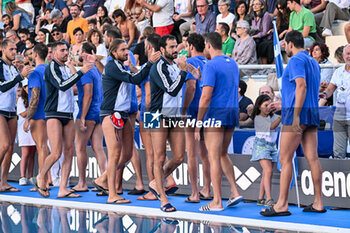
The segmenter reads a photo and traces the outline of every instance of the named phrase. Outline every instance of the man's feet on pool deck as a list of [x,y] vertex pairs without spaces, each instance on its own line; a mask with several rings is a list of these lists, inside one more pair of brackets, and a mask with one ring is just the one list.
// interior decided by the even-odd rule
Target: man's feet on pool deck
[[47,188],[40,188],[38,182],[37,177],[33,177],[33,183],[35,187],[37,192],[43,197],[47,198],[51,195],[50,194]]

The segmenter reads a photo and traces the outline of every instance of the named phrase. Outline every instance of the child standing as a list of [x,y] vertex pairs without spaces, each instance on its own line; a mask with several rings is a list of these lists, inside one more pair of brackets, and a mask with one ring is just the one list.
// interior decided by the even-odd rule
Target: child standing
[[259,161],[260,164],[263,170],[263,175],[261,180],[260,187],[259,196],[257,201],[257,205],[272,206],[273,202],[271,195],[271,186],[272,170],[274,165],[277,160],[277,152],[276,141],[278,133],[277,127],[278,127],[281,121],[281,117],[273,114],[270,108],[271,98],[267,95],[260,95],[256,100],[252,115],[252,119],[254,120],[254,125],[256,134],[253,146],[253,150],[252,157],[251,161]]
[[27,109],[29,104],[28,101],[28,80],[24,79],[22,82],[23,87],[21,89],[21,96],[18,98],[17,103],[18,126],[17,130],[18,134],[18,144],[21,149],[22,154],[21,158],[20,167],[20,173],[21,177],[19,180],[19,185],[23,185],[32,184],[33,171],[34,165],[34,158],[36,150],[35,142],[32,137],[30,132],[26,133],[23,129],[23,125],[27,114]]

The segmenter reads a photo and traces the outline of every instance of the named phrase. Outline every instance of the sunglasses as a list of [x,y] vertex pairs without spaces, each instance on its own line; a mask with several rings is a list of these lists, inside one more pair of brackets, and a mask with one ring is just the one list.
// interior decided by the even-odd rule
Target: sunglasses
[[52,36],[57,36],[61,33],[58,32],[56,33],[52,33]]

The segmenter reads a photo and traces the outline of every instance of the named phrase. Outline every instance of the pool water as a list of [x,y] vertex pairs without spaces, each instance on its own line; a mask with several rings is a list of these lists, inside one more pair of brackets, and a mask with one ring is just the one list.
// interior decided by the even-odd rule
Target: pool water
[[242,226],[227,224],[222,224],[211,222],[192,221],[177,219],[160,218],[123,213],[113,212],[102,212],[90,210],[74,209],[60,207],[25,205],[17,203],[4,202],[0,202],[0,206],[1,210],[0,214],[1,232],[55,232],[59,233],[72,232],[86,232],[141,233],[151,233],[155,232],[170,233],[214,233],[220,232],[225,233],[232,232],[236,233],[271,232],[290,232],[292,231],[264,229],[254,229]]

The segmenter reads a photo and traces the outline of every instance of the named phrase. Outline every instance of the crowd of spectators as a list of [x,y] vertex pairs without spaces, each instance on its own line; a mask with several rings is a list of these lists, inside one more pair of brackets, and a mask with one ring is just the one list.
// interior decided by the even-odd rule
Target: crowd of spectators
[[[222,0],[217,1],[199,0],[157,0],[153,1],[137,0],[48,0],[41,1],[35,0],[16,1],[9,0],[2,3],[1,19],[3,28],[3,35],[10,33],[13,39],[22,35],[26,36],[25,40],[21,37],[17,46],[19,54],[23,55],[23,51],[32,47],[38,42],[47,44],[56,41],[64,41],[70,48],[74,57],[78,53],[82,41],[89,40],[88,31],[97,30],[101,35],[94,33],[93,37],[101,37],[109,26],[115,26],[121,31],[123,38],[127,41],[128,47],[133,53],[138,43],[142,43],[143,30],[151,25],[159,35],[172,34],[176,37],[179,44],[186,33],[195,32],[201,34],[216,31],[223,36],[224,54],[233,57],[238,64],[274,64],[273,40],[272,42],[273,28],[272,21],[276,19],[276,26],[280,40],[284,39],[285,34],[292,29],[297,30],[303,34],[306,48],[310,48],[314,41],[324,43],[324,37],[332,35],[332,24],[337,19],[346,20],[350,18],[348,1],[284,0],[271,1],[257,0],[238,1]],[[105,60],[107,55],[104,51],[100,51],[99,58]],[[241,75],[250,75],[252,71],[243,71]],[[179,51],[184,48],[179,45]],[[348,25],[345,30],[350,30]],[[103,46],[95,41],[95,44]]]

